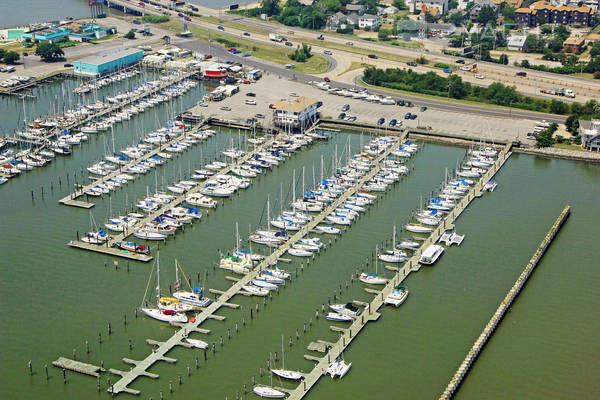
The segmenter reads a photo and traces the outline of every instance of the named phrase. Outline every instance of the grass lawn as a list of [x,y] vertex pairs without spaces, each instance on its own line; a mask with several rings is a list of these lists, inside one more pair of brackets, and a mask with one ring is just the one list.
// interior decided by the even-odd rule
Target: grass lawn
[[[219,45],[235,47],[244,52],[250,53],[254,57],[282,65],[292,63],[296,65],[295,71],[312,74],[320,74],[326,72],[329,66],[329,61],[322,56],[314,54],[307,62],[301,63],[292,61],[288,56],[292,51],[273,46],[269,44],[251,41],[225,34],[210,32],[210,38],[211,42],[222,41]],[[203,41],[208,41],[209,37],[209,31],[203,29],[195,26],[187,26],[192,33],[194,38]],[[165,23],[161,23],[160,26],[177,32],[181,32],[183,28],[182,23],[175,21],[170,21]]]
[[445,101],[451,104],[461,104],[468,105],[491,108],[507,110],[521,111],[530,112],[537,112],[542,114],[555,115],[553,114],[538,111],[519,109],[498,105],[469,100],[456,99],[452,99],[444,97],[413,92],[395,89],[379,86],[374,86],[366,83],[361,79],[357,82],[364,87],[388,91],[394,93],[407,95],[434,100]]
[[579,145],[563,143],[556,143],[552,146],[555,148],[563,149],[568,150],[581,151],[585,152],[588,151],[584,149]]
[[369,66],[370,65],[366,63],[352,62],[351,61],[351,65],[344,71],[336,75],[339,76],[340,76],[352,71]]
[[28,52],[31,53],[35,52],[35,45],[30,48],[28,48],[22,47],[20,43],[18,42],[10,42],[12,43],[4,44],[0,45],[0,48],[8,52],[9,51],[14,51],[18,53]]

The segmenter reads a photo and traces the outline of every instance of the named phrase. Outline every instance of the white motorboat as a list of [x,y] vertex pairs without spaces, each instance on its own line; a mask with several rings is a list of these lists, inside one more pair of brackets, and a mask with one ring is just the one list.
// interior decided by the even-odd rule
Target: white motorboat
[[269,386],[263,385],[257,385],[253,387],[253,392],[260,397],[267,398],[285,398],[285,393],[275,389]]
[[331,321],[342,322],[350,322],[354,321],[354,317],[344,314],[334,312],[330,312],[326,315],[326,319]]
[[190,304],[195,307],[206,307],[211,304],[212,300],[208,298],[203,296],[202,288],[196,286],[193,288],[193,292],[185,291],[177,291],[172,293],[173,297],[184,303]]
[[207,349],[209,346],[209,344],[201,340],[195,339],[185,338],[185,341],[192,345],[193,347],[201,349]]
[[217,204],[218,203],[214,200],[210,198],[199,193],[193,193],[186,197],[186,201],[188,204],[200,207],[209,208],[216,208]]
[[431,265],[434,264],[444,251],[444,247],[442,246],[434,244],[427,247],[419,259],[419,263],[427,265]]
[[386,298],[383,303],[387,304],[392,305],[396,307],[400,306],[406,299],[409,293],[409,291],[404,288],[400,286],[396,286],[392,291]]
[[353,304],[354,303],[347,303],[345,304],[331,304],[329,305],[330,309],[331,309],[337,313],[347,315],[351,315],[349,316],[355,317],[359,316],[361,312],[361,309]]

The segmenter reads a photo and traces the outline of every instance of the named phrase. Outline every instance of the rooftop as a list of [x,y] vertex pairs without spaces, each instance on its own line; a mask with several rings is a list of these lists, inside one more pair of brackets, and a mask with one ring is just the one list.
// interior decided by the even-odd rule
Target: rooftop
[[292,99],[288,101],[281,101],[274,103],[274,108],[277,110],[281,110],[291,112],[300,112],[313,105],[319,102],[313,99],[308,98],[304,96],[300,96],[300,97]]
[[138,53],[143,54],[143,50],[132,48],[120,48],[108,52],[86,57],[76,61],[76,62],[80,63],[95,64],[102,64],[120,59],[121,58]]

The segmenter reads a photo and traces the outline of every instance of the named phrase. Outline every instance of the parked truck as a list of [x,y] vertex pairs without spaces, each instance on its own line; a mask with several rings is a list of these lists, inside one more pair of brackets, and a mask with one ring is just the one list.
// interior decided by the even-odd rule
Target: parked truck
[[273,41],[280,42],[282,42],[283,39],[282,38],[279,34],[275,33],[269,33],[269,39]]

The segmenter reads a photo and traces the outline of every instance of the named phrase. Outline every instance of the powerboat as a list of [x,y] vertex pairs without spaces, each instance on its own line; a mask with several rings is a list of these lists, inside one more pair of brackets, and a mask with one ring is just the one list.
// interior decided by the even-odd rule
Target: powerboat
[[406,299],[409,293],[410,292],[401,286],[396,286],[392,291],[386,298],[384,301],[385,304],[392,305],[396,307],[400,306]]
[[176,291],[172,293],[173,297],[180,301],[191,305],[195,307],[206,307],[211,304],[212,300],[208,298],[203,296],[203,288],[196,286],[193,287],[193,292],[185,291]]
[[353,304],[354,303],[348,303],[344,304],[331,304],[329,305],[330,309],[331,309],[337,313],[347,315],[354,317],[356,317],[360,315],[361,311],[361,309]]
[[185,338],[184,340],[188,343],[192,345],[193,347],[201,349],[207,349],[209,346],[209,344],[201,340],[195,339]]
[[444,247],[439,245],[432,244],[425,249],[419,260],[419,263],[427,265],[431,265],[434,264],[444,251]]
[[354,317],[350,316],[351,315],[342,314],[334,312],[330,312],[326,315],[326,319],[331,321],[342,322],[350,322],[354,321]]

